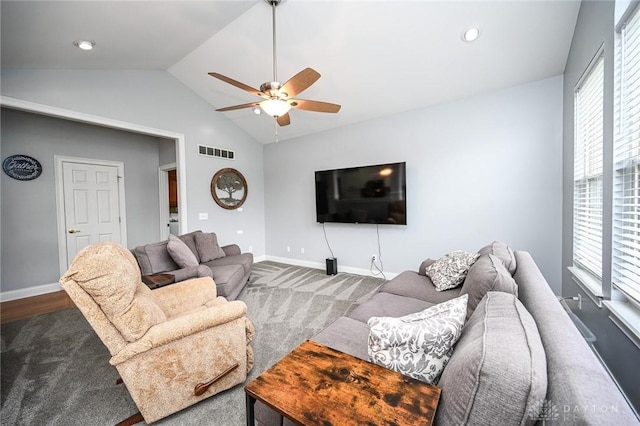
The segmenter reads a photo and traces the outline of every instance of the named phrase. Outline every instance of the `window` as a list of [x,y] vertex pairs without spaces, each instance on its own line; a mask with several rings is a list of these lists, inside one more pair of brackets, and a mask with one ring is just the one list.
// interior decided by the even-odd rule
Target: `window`
[[622,292],[626,299],[640,308],[640,12],[638,8],[623,23],[617,35],[616,64],[615,122],[613,178],[612,281],[614,288]]
[[586,272],[599,282],[602,277],[603,196],[603,143],[604,91],[604,60],[601,52],[596,57],[577,86],[575,93],[574,121],[575,125],[574,150],[574,219],[573,242],[573,266],[582,273]]

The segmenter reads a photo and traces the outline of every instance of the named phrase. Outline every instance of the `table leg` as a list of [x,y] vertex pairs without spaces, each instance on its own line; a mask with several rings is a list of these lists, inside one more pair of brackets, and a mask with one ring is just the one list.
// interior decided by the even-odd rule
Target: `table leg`
[[247,426],[255,426],[254,413],[254,408],[256,400],[256,399],[251,396],[248,394],[246,394],[246,418]]

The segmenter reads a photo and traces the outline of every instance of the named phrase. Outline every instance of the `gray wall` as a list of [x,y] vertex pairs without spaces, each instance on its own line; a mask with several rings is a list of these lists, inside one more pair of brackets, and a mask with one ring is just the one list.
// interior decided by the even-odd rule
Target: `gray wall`
[[162,142],[159,147],[159,164],[164,165],[176,162],[176,145],[175,141],[159,138]]
[[[263,147],[231,123],[225,115],[214,111],[212,107],[167,72],[161,71],[95,71],[73,70],[22,70],[2,69],[0,88],[2,95],[106,118],[183,134],[186,142],[186,170],[188,230],[199,229],[216,232],[221,244],[238,243],[245,252],[251,246],[256,257],[265,255],[264,229],[263,172]],[[213,176],[218,170],[225,167],[233,167],[242,172],[248,182],[249,194],[241,212],[222,209],[213,200],[210,193],[210,183]],[[197,155],[197,143],[235,150],[237,160],[231,161]],[[207,213],[208,220],[199,220],[199,213]],[[46,284],[43,282],[34,282],[30,285]],[[237,230],[243,230],[243,235],[238,235]]]
[[[612,164],[613,126],[614,48],[614,2],[604,1],[588,1],[582,2],[564,76],[563,141],[563,214],[562,285],[563,295],[567,297],[582,294],[582,310],[578,309],[577,303],[569,302],[573,310],[597,336],[595,347],[631,401],[634,401],[636,410],[640,410],[640,371],[638,367],[640,360],[640,350],[613,323],[609,318],[609,311],[604,307],[600,308],[575,284],[566,268],[572,265],[573,196],[574,90],[580,77],[600,47],[604,43],[605,66],[604,73],[604,130],[605,164]],[[611,223],[612,167],[605,167],[604,188],[605,210],[604,223]],[[611,236],[610,229],[605,234],[603,240],[603,282],[610,283]]]
[[[560,294],[561,221],[562,77],[548,79],[442,105],[375,120],[319,134],[267,145],[264,154],[267,253],[273,256],[311,262],[323,262],[330,254],[325,242],[321,225],[315,222],[314,170],[318,170],[401,161],[407,161],[408,226],[379,225],[384,270],[395,273],[408,269],[416,270],[422,260],[428,257],[436,258],[454,249],[474,251],[495,239],[506,241],[514,247],[530,251],[556,293]],[[371,255],[377,252],[376,225],[326,224],[326,231],[339,266],[369,269]]]
[[124,162],[126,206],[127,210],[127,240],[130,247],[159,239],[158,172],[160,139],[156,138],[3,108],[1,114],[2,126],[1,135],[2,139],[1,154],[2,159],[14,154],[27,154],[39,160],[43,167],[43,175],[32,181],[18,181],[1,173],[1,195],[3,208],[1,252],[2,272],[2,291],[8,291],[57,282],[60,275],[58,260],[58,246],[54,159],[54,155],[58,155]]

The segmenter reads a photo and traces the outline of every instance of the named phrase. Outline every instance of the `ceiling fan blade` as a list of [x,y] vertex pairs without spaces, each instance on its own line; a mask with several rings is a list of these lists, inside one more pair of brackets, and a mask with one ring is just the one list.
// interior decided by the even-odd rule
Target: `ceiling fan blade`
[[283,86],[281,90],[286,93],[290,97],[295,96],[303,91],[309,87],[319,79],[321,75],[316,71],[311,68],[306,68],[300,72],[286,82]]
[[281,126],[286,126],[290,124],[290,117],[289,113],[283,114],[285,115],[280,116],[276,119],[278,124]]
[[210,72],[209,75],[241,89],[258,96],[263,96],[262,92],[252,87],[225,76],[221,74],[213,72]]
[[241,109],[255,107],[259,106],[259,102],[255,102],[251,103],[243,104],[233,106],[216,109],[216,111],[221,112],[222,112]]
[[310,111],[329,113],[337,113],[341,109],[341,105],[325,102],[311,100],[295,99],[290,102],[293,108]]

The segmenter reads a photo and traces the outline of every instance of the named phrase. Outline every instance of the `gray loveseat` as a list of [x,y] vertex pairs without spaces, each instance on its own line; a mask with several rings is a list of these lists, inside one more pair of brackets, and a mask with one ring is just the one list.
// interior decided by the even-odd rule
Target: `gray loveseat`
[[[570,319],[528,252],[512,250],[502,243],[495,242],[480,250],[483,254],[470,269],[465,282],[457,288],[438,292],[424,271],[433,260],[424,261],[418,272],[406,271],[382,286],[374,296],[331,324],[310,339],[368,361],[369,317],[401,317],[468,293],[470,311],[459,339],[437,385],[443,390],[434,422],[439,425],[515,425],[519,424],[634,425],[639,422],[622,395]],[[256,424],[264,426],[291,425],[290,421],[264,405],[256,403]],[[482,295],[468,288],[482,281]],[[518,285],[515,290],[503,284],[510,280]],[[386,424],[394,419],[380,419],[380,424]]]
[[162,273],[174,275],[176,282],[198,277],[212,277],[216,284],[217,294],[231,300],[235,300],[242,289],[248,281],[253,263],[253,253],[241,253],[240,247],[235,244],[219,247],[215,233],[203,233],[200,229],[187,234],[181,235],[177,238],[183,241],[195,256],[200,264],[181,269],[171,256],[167,249],[168,240],[136,247],[132,251],[139,265],[143,275],[151,275]]

